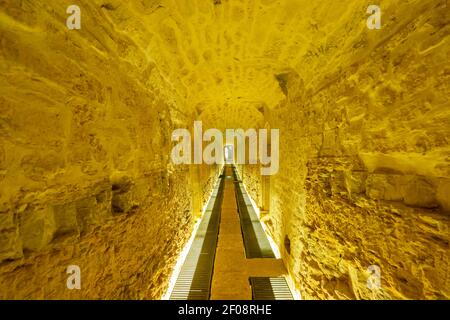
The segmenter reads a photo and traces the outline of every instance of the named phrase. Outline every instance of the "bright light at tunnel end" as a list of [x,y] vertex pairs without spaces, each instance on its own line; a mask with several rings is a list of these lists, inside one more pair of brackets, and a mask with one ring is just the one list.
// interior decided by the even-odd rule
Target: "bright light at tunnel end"
[[[222,165],[224,162],[231,163],[230,157],[231,146],[233,150],[233,164],[252,164],[261,164],[260,173],[265,176],[270,175],[275,175],[279,169],[279,129],[270,129],[270,137],[268,129],[254,129],[250,128],[245,131],[242,129],[226,129],[224,134],[220,130],[212,128],[207,130],[203,133],[203,126],[202,121],[194,121],[193,132],[194,137],[191,139],[191,134],[188,129],[180,128],[173,131],[171,137],[172,142],[179,142],[172,148],[171,155],[171,160],[174,165],[188,164],[195,164]],[[210,142],[204,149],[203,142]],[[192,140],[194,145],[192,154]],[[236,157],[234,154],[234,150],[236,150]],[[226,137],[224,145],[224,136]],[[245,144],[248,139],[248,145]]]

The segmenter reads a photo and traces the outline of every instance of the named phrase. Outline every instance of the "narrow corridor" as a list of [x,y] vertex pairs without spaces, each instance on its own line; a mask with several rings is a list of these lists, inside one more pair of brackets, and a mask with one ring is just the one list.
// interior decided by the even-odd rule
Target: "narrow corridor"
[[447,0],[384,0],[374,3],[363,0],[201,0],[79,0],[75,1],[0,0],[0,299],[199,300],[234,299],[364,300],[450,299],[450,18]]
[[[287,272],[281,259],[276,259],[259,221],[254,218],[248,228],[242,228],[242,222],[245,218],[243,214],[244,210],[253,210],[247,194],[241,188],[241,184],[237,172],[232,165],[226,165],[214,191],[194,240],[171,295],[171,299],[199,299],[226,300],[250,300],[258,296],[262,299],[278,299],[289,300],[293,298],[285,279]],[[252,293],[251,283],[266,283],[261,286],[255,286]],[[251,249],[251,259],[246,251],[244,243]],[[242,203],[237,199],[238,193],[242,198]],[[255,233],[255,228],[262,231]],[[220,221],[217,229],[216,221]],[[213,248],[216,242],[218,247]]]

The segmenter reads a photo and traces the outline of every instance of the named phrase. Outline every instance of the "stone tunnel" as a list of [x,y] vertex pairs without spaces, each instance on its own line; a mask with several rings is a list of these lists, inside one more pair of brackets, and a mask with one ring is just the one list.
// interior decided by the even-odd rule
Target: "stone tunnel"
[[[0,0],[0,299],[162,299],[170,291],[185,250],[194,248],[192,239],[199,231],[214,197],[220,210],[216,227],[210,299],[252,299],[248,277],[284,276],[293,295],[306,299],[450,299],[450,63],[450,11],[446,0],[311,1],[303,0],[60,0]],[[185,128],[194,140],[194,122],[201,122],[204,133],[207,129],[279,130],[277,174],[261,175],[262,163],[173,163],[173,131]],[[243,254],[245,237],[240,203],[253,210],[261,231],[277,254],[271,258],[250,259]],[[381,28],[369,28],[367,8],[374,3],[381,9]],[[79,267],[81,288],[68,288],[68,266]],[[79,7],[79,28],[69,28],[70,5]],[[369,285],[374,269],[379,274],[378,285]]]

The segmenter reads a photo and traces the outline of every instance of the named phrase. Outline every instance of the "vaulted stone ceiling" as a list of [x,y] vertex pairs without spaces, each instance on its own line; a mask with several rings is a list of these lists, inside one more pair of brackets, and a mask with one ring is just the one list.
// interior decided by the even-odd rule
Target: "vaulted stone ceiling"
[[[375,47],[395,34],[396,28],[389,28],[398,15],[407,21],[417,17],[406,1],[401,3],[391,0],[381,1],[383,6],[383,24],[387,32],[380,38],[376,33],[368,34],[366,26],[367,0],[351,0],[344,3],[336,1],[282,0],[261,0],[241,1],[219,0],[162,0],[142,1],[98,0],[83,4],[83,28],[98,40],[93,44],[100,55],[118,55],[140,70],[143,79],[152,77],[152,71],[155,67],[170,86],[178,93],[178,108],[182,103],[184,112],[212,121],[211,125],[222,127],[224,123],[235,126],[260,126],[263,108],[276,108],[286,97],[286,78],[299,77],[305,89],[322,87],[334,76],[345,68],[365,59],[370,52],[367,47]],[[62,2],[52,6],[53,14],[60,15],[68,4]],[[28,13],[30,20],[53,18],[43,14],[37,19],[31,9]],[[423,9],[433,6],[433,1],[423,1]],[[25,1],[22,6],[25,10],[28,6]],[[113,25],[114,35],[109,27]]]
[[[134,46],[141,48],[142,59],[133,61],[141,64],[143,70],[154,67],[147,61],[153,61],[155,66],[178,93],[187,108],[216,126],[261,126],[261,111],[264,107],[275,108],[287,95],[283,87],[286,74],[300,74],[307,88],[313,82],[322,81],[320,69],[326,68],[329,75],[336,67],[336,60],[341,58],[342,53],[357,50],[354,46],[356,37],[361,45],[369,40],[365,24],[367,1],[354,0],[343,3],[335,1],[314,2],[303,0],[256,0],[248,1],[208,0],[186,1],[165,0],[149,1],[117,1],[102,4],[100,17],[107,19],[128,39],[124,44],[122,53],[126,59]],[[400,5],[396,10],[402,10]]]
[[[382,30],[367,30],[367,8],[371,0],[245,0],[60,0],[0,0],[0,298],[160,298],[166,289],[170,273],[219,172],[217,167],[204,165],[176,166],[170,160],[172,130],[191,126],[194,120],[204,120],[204,127],[228,128],[269,127],[280,129],[280,169],[277,175],[264,180],[257,165],[240,167],[247,190],[264,213],[264,220],[297,287],[305,298],[335,299],[414,298],[450,298],[448,279],[450,226],[449,69],[450,18],[446,0],[378,0],[382,10]],[[66,266],[73,263],[83,268],[83,291],[66,291]],[[367,287],[367,266],[380,265],[383,277],[383,289],[376,292]],[[81,8],[81,31],[66,28],[67,7],[74,3]]]

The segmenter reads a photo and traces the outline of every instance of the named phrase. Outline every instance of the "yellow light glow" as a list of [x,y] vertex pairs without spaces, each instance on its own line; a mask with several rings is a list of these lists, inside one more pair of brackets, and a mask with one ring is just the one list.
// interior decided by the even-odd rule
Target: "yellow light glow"
[[216,187],[219,182],[219,177],[223,170],[223,165],[219,171],[220,172],[216,179],[215,187],[212,188],[209,195],[207,200],[203,206],[200,217],[196,221],[189,239],[185,246],[183,248],[179,255],[176,263],[169,280],[169,285],[166,291],[161,298],[161,300],[169,300],[179,274],[191,247],[196,234],[209,202]]

